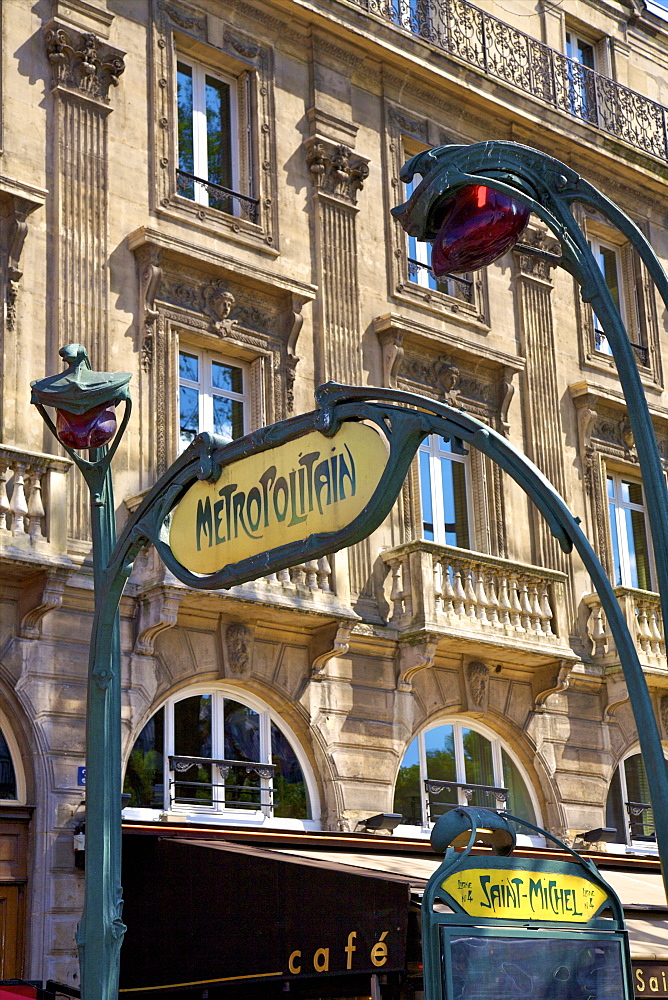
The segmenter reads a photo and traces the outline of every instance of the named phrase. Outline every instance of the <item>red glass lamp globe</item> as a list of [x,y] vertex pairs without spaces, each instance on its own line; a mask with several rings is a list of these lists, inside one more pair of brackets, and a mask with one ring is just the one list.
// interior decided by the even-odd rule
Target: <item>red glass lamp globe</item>
[[107,443],[115,434],[117,427],[117,423],[114,406],[105,402],[81,414],[76,414],[60,409],[56,409],[56,427],[59,439],[62,443],[75,450],[91,449],[100,447]]
[[443,220],[433,245],[432,256],[432,268],[436,277],[479,269],[493,262],[514,245],[528,221],[530,214],[529,207],[494,189],[479,185],[472,185],[460,189],[445,203]]

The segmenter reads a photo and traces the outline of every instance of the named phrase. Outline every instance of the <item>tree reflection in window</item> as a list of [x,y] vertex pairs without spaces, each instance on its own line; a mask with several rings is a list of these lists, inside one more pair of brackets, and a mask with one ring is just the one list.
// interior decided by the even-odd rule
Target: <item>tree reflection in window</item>
[[[529,791],[517,765],[498,739],[490,739],[478,731],[458,722],[433,727],[418,734],[408,747],[399,770],[395,790],[394,811],[402,814],[405,823],[427,827],[446,811],[458,805],[476,805],[487,808],[504,809],[535,824],[536,818]],[[437,783],[451,783],[450,787],[439,787]]]
[[[224,696],[221,692],[209,692],[171,700],[150,719],[138,737],[129,758],[123,790],[130,795],[129,807],[161,809],[194,807],[199,810],[224,811],[242,809],[261,810],[267,815],[283,818],[310,819],[310,806],[305,778],[296,754],[287,737],[265,711],[257,711],[244,703]],[[169,756],[183,758],[184,769],[188,758],[201,758],[183,770],[173,770],[173,785],[165,784],[166,763]],[[273,764],[273,770],[268,775],[260,768],[247,770],[246,764]],[[213,764],[215,760],[239,763],[226,769]]]

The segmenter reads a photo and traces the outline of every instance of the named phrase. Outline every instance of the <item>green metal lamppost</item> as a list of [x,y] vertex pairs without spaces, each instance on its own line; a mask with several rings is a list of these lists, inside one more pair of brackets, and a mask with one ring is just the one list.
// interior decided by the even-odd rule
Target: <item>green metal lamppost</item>
[[[92,995],[92,983],[106,983],[109,997],[117,996],[120,947],[125,928],[121,918],[120,872],[121,856],[121,708],[119,611],[117,607],[104,637],[90,647],[87,700],[86,757],[86,860],[84,910],[78,933],[82,996]],[[69,368],[65,371],[32,383],[32,400],[50,429],[82,472],[89,491],[93,550],[94,599],[96,610],[105,600],[104,573],[116,542],[115,513],[110,465],[130,417],[129,373],[92,372],[85,347],[72,343],[59,351]],[[124,400],[125,408],[119,428],[114,410]],[[45,407],[56,408],[55,424]],[[89,461],[77,453],[88,449]]]
[[[644,486],[664,623],[668,624],[668,493],[654,431],[634,353],[619,310],[589,246],[587,238],[571,212],[575,202],[594,209],[623,234],[640,255],[668,308],[668,278],[643,233],[616,205],[567,165],[537,150],[513,142],[491,141],[468,146],[450,145],[433,148],[411,158],[402,168],[401,179],[409,183],[417,174],[423,178],[407,203],[392,210],[408,234],[422,241],[434,241],[433,263],[436,274],[476,269],[495,260],[515,244],[531,211],[544,221],[561,245],[561,259],[543,252],[553,263],[557,262],[576,278],[581,288],[582,300],[592,305],[610,345],[626,401]],[[637,684],[620,654],[646,769],[664,878],[668,878],[668,773],[655,716],[644,679]]]

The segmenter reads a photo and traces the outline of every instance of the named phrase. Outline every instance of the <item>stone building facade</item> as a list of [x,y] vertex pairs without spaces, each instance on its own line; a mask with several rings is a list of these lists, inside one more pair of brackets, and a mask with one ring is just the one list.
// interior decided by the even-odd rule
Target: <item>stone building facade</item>
[[[133,417],[114,464],[119,525],[198,430],[215,429],[232,437],[312,408],[314,387],[325,381],[401,388],[466,407],[526,453],[566,498],[611,574],[637,643],[664,737],[668,738],[668,663],[635,450],[612,357],[597,320],[553,256],[559,247],[534,219],[517,250],[480,272],[434,281],[427,247],[408,240],[389,212],[407,196],[399,171],[409,155],[434,145],[508,138],[544,150],[581,172],[638,221],[662,260],[667,260],[668,20],[651,0],[477,0],[36,0],[5,0],[1,12],[0,184],[2,272],[0,438],[0,884],[5,942],[0,978],[22,975],[78,983],[75,934],[84,883],[73,852],[73,833],[82,818],[87,651],[93,598],[87,499],[82,483],[29,404],[29,381],[59,370],[58,347],[80,340],[98,370],[132,372]],[[439,439],[425,443],[389,520],[364,543],[231,590],[203,594],[178,584],[150,550],[141,553],[122,603],[123,729],[128,819],[352,831],[371,814],[402,812],[404,835],[420,837],[447,802],[505,803],[570,841],[598,827],[615,826],[614,851],[653,850],[636,730],[614,644],[583,567],[560,551],[547,526],[516,485],[486,458]],[[668,464],[668,397],[664,387],[665,312],[632,249],[602,220],[581,210],[581,218],[634,343],[662,455]],[[186,758],[226,759],[258,765],[237,784]]]

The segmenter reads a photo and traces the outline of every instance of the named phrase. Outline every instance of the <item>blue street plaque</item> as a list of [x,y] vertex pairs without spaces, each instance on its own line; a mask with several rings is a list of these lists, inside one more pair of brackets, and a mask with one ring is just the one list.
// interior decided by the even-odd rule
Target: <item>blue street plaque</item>
[[78,766],[77,771],[77,782],[78,786],[86,786],[86,766]]

